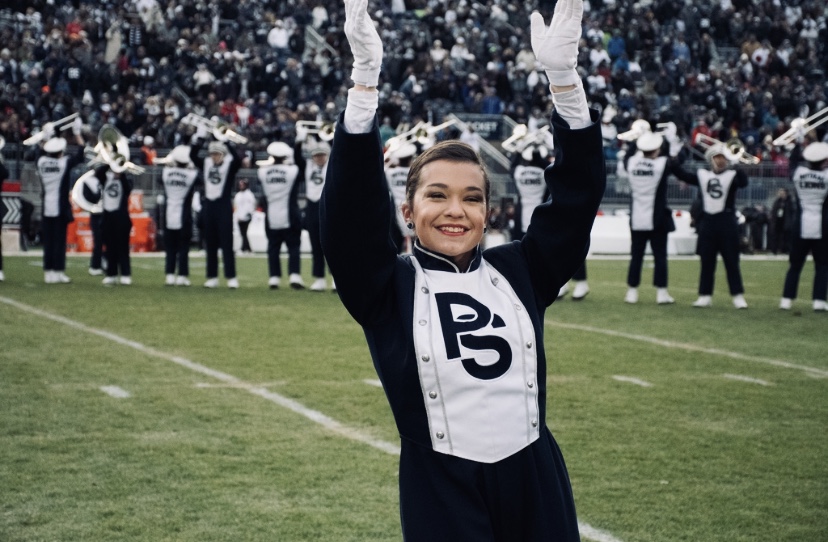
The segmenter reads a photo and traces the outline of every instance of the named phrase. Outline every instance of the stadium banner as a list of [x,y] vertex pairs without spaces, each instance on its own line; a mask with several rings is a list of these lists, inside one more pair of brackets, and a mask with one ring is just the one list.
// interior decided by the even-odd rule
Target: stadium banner
[[500,141],[512,133],[509,128],[509,134],[503,135],[505,130],[504,126],[503,115],[474,114],[468,113],[454,113],[460,120],[472,127],[477,134],[483,139],[493,141]]

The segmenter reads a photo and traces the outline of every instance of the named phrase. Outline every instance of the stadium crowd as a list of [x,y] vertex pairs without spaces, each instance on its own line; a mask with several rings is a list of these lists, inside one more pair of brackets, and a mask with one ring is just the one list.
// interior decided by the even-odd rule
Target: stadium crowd
[[[0,133],[7,142],[21,142],[46,123],[80,111],[86,131],[94,135],[103,123],[112,123],[138,148],[151,139],[153,148],[171,148],[181,142],[177,122],[190,111],[208,117],[218,116],[250,139],[249,151],[262,152],[275,139],[293,143],[296,120],[332,120],[344,106],[347,73],[343,69],[350,52],[342,30],[344,10],[341,0],[119,0],[58,2],[35,0],[18,2],[0,10],[0,37],[7,46],[0,51]],[[620,133],[639,117],[656,122],[673,121],[684,138],[702,130],[722,140],[739,136],[749,152],[768,160],[786,160],[769,142],[788,128],[790,121],[826,107],[827,32],[825,3],[820,0],[724,0],[708,3],[672,0],[592,0],[585,15],[578,65],[591,102],[617,111],[612,122]],[[550,14],[552,5],[492,0],[384,0],[371,3],[387,51],[381,77],[380,115],[384,125],[383,137],[391,137],[394,127],[421,119],[437,122],[449,111],[510,115],[518,123],[544,124],[552,107],[543,70],[536,67],[525,22],[534,6]],[[308,26],[314,30],[319,39],[305,40]]]

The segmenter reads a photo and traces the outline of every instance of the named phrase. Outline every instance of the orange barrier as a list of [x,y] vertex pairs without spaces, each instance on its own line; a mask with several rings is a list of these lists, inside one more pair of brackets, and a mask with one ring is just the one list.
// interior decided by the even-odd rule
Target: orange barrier
[[[155,250],[156,223],[147,212],[130,213],[132,224],[130,235],[130,252],[150,252]],[[67,226],[67,252],[92,252],[93,244],[89,213],[83,212],[74,213],[74,221]]]

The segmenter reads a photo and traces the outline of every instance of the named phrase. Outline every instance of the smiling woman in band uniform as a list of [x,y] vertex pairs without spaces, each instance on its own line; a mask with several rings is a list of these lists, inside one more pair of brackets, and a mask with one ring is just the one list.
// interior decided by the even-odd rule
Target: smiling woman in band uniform
[[345,31],[355,58],[347,106],[338,123],[321,203],[322,243],[343,304],[362,327],[401,436],[400,505],[403,535],[406,541],[551,541],[576,542],[579,538],[573,495],[561,453],[546,424],[546,364],[542,318],[561,287],[582,263],[588,248],[590,232],[606,182],[598,114],[590,111],[575,68],[582,10],[582,0],[560,0],[550,28],[536,12],[531,18],[533,50],[547,69],[556,109],[552,122],[557,144],[556,163],[544,172],[552,198],[538,207],[523,239],[482,251],[481,246],[491,201],[489,177],[478,154],[467,144],[447,140],[428,149],[414,161],[408,175],[403,215],[415,233],[413,255],[399,255],[389,236],[393,219],[389,194],[383,173],[383,157],[376,114],[382,45],[367,11],[367,0],[346,0]]

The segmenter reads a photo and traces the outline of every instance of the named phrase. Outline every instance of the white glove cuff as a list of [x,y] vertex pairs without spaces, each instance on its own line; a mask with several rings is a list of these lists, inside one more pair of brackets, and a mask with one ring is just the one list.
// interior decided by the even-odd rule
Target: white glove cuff
[[558,71],[545,70],[545,72],[550,84],[557,86],[564,86],[573,85],[580,81],[580,77],[575,69],[570,70]]
[[355,83],[370,87],[374,87],[378,86],[380,70],[379,68],[371,68],[365,69],[354,66],[352,70],[351,79]]
[[557,112],[569,125],[572,130],[586,127],[592,124],[586,97],[582,84],[579,80],[576,84],[576,88],[566,92],[552,93],[553,103]]
[[351,88],[348,93],[348,97],[343,120],[345,130],[349,133],[354,134],[369,133],[373,127],[375,114],[378,107],[378,101],[379,93],[375,91],[361,91]]

